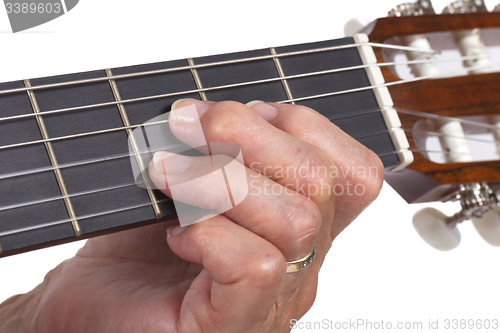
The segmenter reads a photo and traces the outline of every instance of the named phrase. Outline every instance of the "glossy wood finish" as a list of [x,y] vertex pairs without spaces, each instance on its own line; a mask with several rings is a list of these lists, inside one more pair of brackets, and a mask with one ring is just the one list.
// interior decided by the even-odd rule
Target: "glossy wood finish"
[[[399,108],[447,116],[460,116],[500,114],[500,73],[492,73],[451,78],[420,81],[389,87],[395,106]],[[437,201],[456,188],[458,184],[487,181],[492,182],[500,181],[500,161],[440,164],[432,162],[420,153],[414,152],[415,162],[408,167],[408,171],[397,174],[387,174],[386,179],[409,202]],[[483,13],[479,14],[451,15],[431,15],[416,17],[384,18],[376,21],[366,28],[372,42],[382,43],[391,37],[397,36],[472,29],[500,27],[500,13]],[[399,114],[404,128],[413,128],[415,122],[423,118],[405,114]],[[386,67],[381,67],[386,82],[400,81],[398,77]],[[374,48],[379,63],[384,62],[381,48]],[[411,149],[417,149],[412,133],[407,133]]]

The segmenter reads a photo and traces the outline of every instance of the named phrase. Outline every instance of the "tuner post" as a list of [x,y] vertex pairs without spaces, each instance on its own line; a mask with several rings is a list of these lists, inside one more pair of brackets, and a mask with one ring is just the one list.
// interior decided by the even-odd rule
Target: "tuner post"
[[[487,73],[491,71],[491,65],[488,53],[482,39],[479,28],[472,30],[466,30],[454,32],[453,35],[455,42],[462,56],[462,57],[473,58],[473,59],[462,60],[465,68],[470,68],[469,73],[472,74],[476,74]],[[443,9],[443,14],[461,14],[483,12],[488,12],[483,0],[462,0],[453,2]]]
[[[445,153],[445,160],[448,162],[468,162],[472,161],[472,156],[466,140],[463,128],[461,123],[457,121],[447,121],[443,122],[435,122],[436,131],[440,133],[439,139],[442,149]],[[413,74],[417,77],[437,77],[441,75],[434,55],[410,51],[406,51],[405,54],[409,60],[420,60],[424,59],[429,60],[422,64],[416,64],[410,65]],[[429,0],[421,0],[414,3],[405,3],[395,7],[389,12],[389,16],[406,16],[429,15],[436,14]],[[412,35],[401,37],[401,42],[407,46],[415,47],[428,50],[432,50],[429,40],[425,35]]]
[[[453,36],[458,49],[462,57],[467,58],[463,60],[463,66],[468,69],[468,74],[480,74],[492,72],[492,66],[488,52],[483,42],[480,29],[475,29],[473,30],[466,30],[454,32]],[[483,0],[462,0],[460,1],[455,1],[443,9],[443,14],[459,14],[483,12],[487,12],[488,11]],[[495,121],[494,119],[495,128],[491,130],[496,142],[497,150],[500,154],[500,123],[497,118]],[[500,10],[500,6],[497,6],[499,11]]]
[[[435,56],[432,54],[413,51],[405,51],[406,56],[410,61],[417,60],[429,60],[423,63],[409,65],[412,72],[416,77],[427,76],[439,76],[439,70],[437,66]],[[431,15],[436,14],[430,0],[418,0],[417,2],[411,3],[404,3],[397,6],[390,10],[388,14],[389,17],[416,16],[425,15]],[[411,35],[409,36],[401,36],[402,45],[425,50],[433,50],[429,42],[429,41],[425,35]]]
[[483,0],[461,0],[459,1],[455,1],[450,4],[443,9],[443,14],[461,14],[470,13],[483,12],[487,12],[487,9]]

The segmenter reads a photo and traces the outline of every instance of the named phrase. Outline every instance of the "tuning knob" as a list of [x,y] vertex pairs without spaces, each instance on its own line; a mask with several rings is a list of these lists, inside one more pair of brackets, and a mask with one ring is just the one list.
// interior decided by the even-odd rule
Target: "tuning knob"
[[498,209],[492,209],[486,213],[480,218],[472,218],[473,225],[482,238],[492,246],[500,246],[500,213]]
[[344,33],[346,37],[351,37],[360,32],[371,22],[368,19],[364,18],[354,18],[350,20],[344,25]]
[[483,0],[464,0],[458,1],[453,2],[449,5],[443,9],[443,14],[461,14],[468,13],[483,12],[488,11],[486,7]]
[[484,182],[480,183],[462,184],[457,191],[451,193],[442,199],[443,202],[459,200],[462,207],[461,211],[449,217],[437,210],[432,208],[426,208],[421,210],[414,215],[413,224],[420,236],[429,244],[437,249],[445,251],[455,248],[460,242],[460,234],[456,225],[466,220],[471,219],[476,229],[485,240],[492,245],[496,246],[500,246],[500,189],[497,183],[489,184]]
[[435,14],[434,9],[430,0],[419,0],[414,3],[404,3],[399,5],[395,7],[389,11],[388,16],[396,16],[398,17],[403,16],[416,16],[430,14]]
[[425,241],[430,245],[435,248],[442,251],[448,251],[454,249],[459,245],[461,238],[460,232],[454,223],[448,223],[448,217],[437,209],[431,208],[424,208],[416,213],[413,218],[413,224],[417,232],[421,237]]

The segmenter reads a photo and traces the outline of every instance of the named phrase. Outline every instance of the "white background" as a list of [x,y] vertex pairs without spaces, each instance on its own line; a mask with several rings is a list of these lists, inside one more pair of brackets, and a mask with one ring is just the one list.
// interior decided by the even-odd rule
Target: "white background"
[[[168,1],[82,0],[73,10],[56,20],[23,33],[11,34],[5,11],[0,6],[0,82],[36,77],[175,59],[330,39],[343,37],[343,24],[352,17],[357,16],[373,19],[384,16],[398,0],[358,1],[245,1]],[[303,318],[303,322],[327,319],[338,321],[365,319],[375,322],[422,321],[426,328],[428,320],[461,319],[500,319],[497,304],[500,295],[498,259],[499,250],[484,243],[469,223],[460,226],[463,241],[459,248],[451,252],[443,253],[432,249],[419,239],[411,224],[412,213],[426,205],[408,205],[385,183],[379,199],[336,240],[328,256],[321,274],[317,301],[309,313]],[[83,243],[79,242],[21,255],[0,259],[0,301],[12,295],[28,291],[40,282],[47,271],[63,260],[72,256]],[[454,205],[438,205],[449,215],[458,208]],[[448,1],[434,0],[434,7],[440,12]],[[490,10],[497,3],[487,0]]]

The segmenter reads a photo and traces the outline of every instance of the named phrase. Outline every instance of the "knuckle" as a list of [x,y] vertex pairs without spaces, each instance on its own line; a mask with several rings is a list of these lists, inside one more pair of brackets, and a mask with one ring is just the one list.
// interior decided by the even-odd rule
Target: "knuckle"
[[308,136],[309,126],[305,126],[304,119],[312,119],[316,120],[319,118],[324,118],[318,112],[308,107],[299,105],[288,105],[286,110],[290,116],[283,119],[280,123],[280,128],[284,131],[292,135],[300,138]]
[[218,220],[213,218],[209,218],[209,219],[199,222],[193,224],[188,227],[188,242],[191,244],[196,244],[197,247],[203,248],[207,247],[213,240],[222,237],[221,231],[218,227]]
[[293,214],[289,216],[290,223],[293,223],[296,235],[294,235],[296,242],[297,251],[301,253],[305,251],[309,251],[314,245],[322,223],[322,215],[317,205],[313,201],[303,195],[301,200]]
[[264,252],[255,256],[245,271],[246,277],[252,284],[257,285],[261,288],[268,288],[280,283],[286,274],[286,262],[281,253],[278,249],[274,248],[272,251]]
[[362,177],[357,180],[365,187],[364,199],[370,202],[376,199],[379,194],[382,187],[383,182],[384,178],[384,168],[382,163],[378,156],[372,151],[368,149],[366,149],[365,163],[364,167],[366,171],[362,173]]
[[314,146],[312,146],[304,152],[300,157],[300,161],[298,163],[297,180],[301,186],[298,188],[304,189],[298,192],[305,195],[328,195],[333,187],[335,182],[335,178],[331,176],[331,171],[335,169],[335,164],[329,155],[321,149]]
[[241,126],[243,126],[242,119],[244,119],[244,115],[247,111],[245,106],[239,102],[229,101],[225,101],[221,102],[217,102],[210,107],[210,112],[207,113],[208,122],[205,126],[208,124],[208,129],[212,136],[214,141],[220,140],[221,141],[225,141],[233,135],[237,133],[241,130]]

